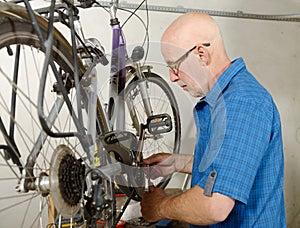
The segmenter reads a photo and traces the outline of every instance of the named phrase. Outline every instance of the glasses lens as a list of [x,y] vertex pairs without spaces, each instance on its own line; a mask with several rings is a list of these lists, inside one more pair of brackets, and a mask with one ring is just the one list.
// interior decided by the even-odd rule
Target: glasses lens
[[178,60],[173,63],[168,65],[169,69],[175,74],[177,74],[179,69],[180,64],[185,60],[188,56],[197,46],[195,46],[181,56]]

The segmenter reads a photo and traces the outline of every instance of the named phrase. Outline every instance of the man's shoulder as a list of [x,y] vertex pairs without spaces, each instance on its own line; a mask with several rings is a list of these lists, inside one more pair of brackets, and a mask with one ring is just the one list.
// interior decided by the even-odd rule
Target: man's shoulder
[[247,104],[248,102],[253,103],[266,103],[266,102],[270,104],[273,103],[273,99],[271,95],[263,85],[259,82],[257,80],[250,72],[245,69],[241,71],[231,80],[231,81],[228,86],[223,92],[225,99],[232,100],[244,100]]

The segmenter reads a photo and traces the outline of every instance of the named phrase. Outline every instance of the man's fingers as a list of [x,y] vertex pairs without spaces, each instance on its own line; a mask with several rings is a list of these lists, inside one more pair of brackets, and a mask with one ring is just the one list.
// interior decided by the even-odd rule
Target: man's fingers
[[149,193],[150,192],[151,192],[155,191],[156,187],[153,185],[152,185],[148,186]]
[[156,164],[160,162],[160,158],[155,155],[153,155],[143,160],[143,164],[146,165],[151,165]]
[[147,158],[143,160],[143,164],[148,165],[152,165],[163,162],[163,161],[167,158],[172,154],[164,153],[156,153],[158,154],[154,154]]

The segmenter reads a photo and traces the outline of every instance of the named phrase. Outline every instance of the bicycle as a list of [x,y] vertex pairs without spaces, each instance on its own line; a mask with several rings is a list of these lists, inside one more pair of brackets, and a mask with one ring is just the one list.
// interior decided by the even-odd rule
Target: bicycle
[[[136,47],[130,57],[127,53],[124,35],[117,17],[118,0],[112,0],[109,10],[112,30],[112,48],[110,66],[109,100],[105,102],[98,89],[97,79],[102,77],[96,73],[95,66],[110,64],[99,41],[93,38],[86,39],[82,31],[78,8],[82,9],[101,6],[99,2],[92,0],[83,1],[76,3],[66,0],[59,4],[52,0],[50,6],[33,10],[28,0],[11,2],[0,2],[0,52],[1,56],[0,75],[0,129],[1,133],[0,144],[0,170],[1,190],[0,223],[8,224],[9,214],[18,212],[18,216],[14,217],[12,224],[17,227],[96,227],[97,222],[103,221],[106,227],[115,227],[131,199],[139,200],[149,184],[145,169],[142,165],[143,158],[161,150],[171,153],[178,153],[180,145],[180,118],[176,101],[173,92],[163,78],[153,72],[151,67],[140,63],[144,55],[143,47]],[[120,212],[116,212],[116,191],[120,191],[128,197]],[[61,23],[69,29],[71,37],[71,43],[55,28],[54,23]],[[168,183],[171,176],[152,181],[157,186],[164,188]]]

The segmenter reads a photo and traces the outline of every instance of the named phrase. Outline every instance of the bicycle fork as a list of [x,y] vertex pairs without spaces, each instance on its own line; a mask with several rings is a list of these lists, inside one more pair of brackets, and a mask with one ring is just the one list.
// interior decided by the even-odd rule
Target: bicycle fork
[[147,86],[148,88],[147,81],[143,73],[141,70],[141,66],[140,63],[136,63],[136,70],[138,78],[142,79],[141,80],[138,85],[139,85],[140,90],[142,97],[143,102],[146,114],[147,114],[147,118],[148,117],[152,115],[153,115],[153,111],[148,93]]

